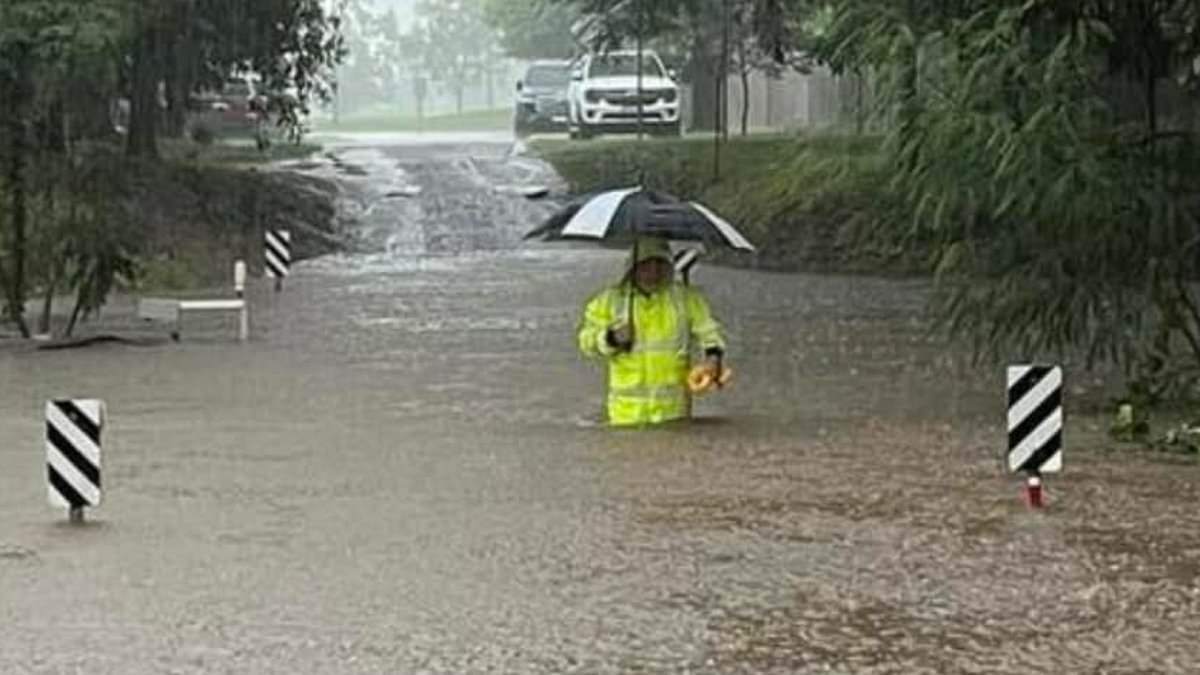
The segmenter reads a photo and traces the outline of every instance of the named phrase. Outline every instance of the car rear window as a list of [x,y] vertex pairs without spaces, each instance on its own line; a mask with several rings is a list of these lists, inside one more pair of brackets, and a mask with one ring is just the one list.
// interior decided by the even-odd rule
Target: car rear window
[[526,83],[531,86],[538,87],[564,87],[570,82],[570,73],[569,69],[565,67],[545,66],[536,66],[530,68],[526,76]]

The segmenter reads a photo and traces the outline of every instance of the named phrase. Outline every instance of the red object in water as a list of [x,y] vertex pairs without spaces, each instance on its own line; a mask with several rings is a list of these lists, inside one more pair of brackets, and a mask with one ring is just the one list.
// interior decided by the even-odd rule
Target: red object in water
[[1043,492],[1040,478],[1036,476],[1031,476],[1028,480],[1025,487],[1025,500],[1028,506],[1035,509],[1043,507]]

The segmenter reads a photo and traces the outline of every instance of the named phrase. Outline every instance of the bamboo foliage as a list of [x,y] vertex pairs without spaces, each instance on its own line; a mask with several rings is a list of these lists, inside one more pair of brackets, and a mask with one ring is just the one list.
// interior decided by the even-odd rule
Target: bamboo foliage
[[[1123,118],[1104,94],[1106,77],[1161,78],[1174,66],[1134,55],[1158,49],[1165,33],[1136,35],[1114,29],[1098,9],[1062,14],[1035,0],[994,6],[954,17],[906,14],[901,3],[847,2],[835,20],[824,58],[845,68],[870,68],[878,74],[879,116],[890,121],[885,147],[890,179],[886,187],[910,216],[878,222],[873,235],[901,248],[928,250],[938,289],[934,310],[943,328],[970,341],[978,356],[1010,360],[1082,354],[1089,363],[1112,361],[1132,369],[1184,357],[1158,374],[1194,372],[1200,363],[1200,319],[1190,281],[1195,280],[1198,242],[1196,183],[1200,165],[1195,139],[1187,129],[1165,129],[1157,117]],[[1190,42],[1170,45],[1176,56],[1191,57]]]

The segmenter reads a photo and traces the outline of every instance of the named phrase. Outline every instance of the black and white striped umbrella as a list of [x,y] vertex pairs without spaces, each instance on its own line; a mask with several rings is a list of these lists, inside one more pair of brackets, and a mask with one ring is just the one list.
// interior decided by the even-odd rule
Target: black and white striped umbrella
[[756,251],[755,247],[731,224],[700,203],[683,201],[663,192],[634,187],[595,193],[573,201],[526,235],[525,239],[558,240],[595,240],[616,245],[628,245],[641,236],[653,236],[674,241],[698,241],[712,246],[744,251]]

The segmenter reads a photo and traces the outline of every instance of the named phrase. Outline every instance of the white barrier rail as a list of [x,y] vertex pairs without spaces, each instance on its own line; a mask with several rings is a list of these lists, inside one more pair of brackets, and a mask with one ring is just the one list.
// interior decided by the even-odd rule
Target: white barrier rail
[[174,324],[176,336],[179,332],[179,323],[183,312],[234,311],[240,312],[238,341],[244,342],[248,340],[249,330],[248,304],[244,297],[246,271],[244,262],[239,260],[235,264],[234,276],[237,299],[209,299],[185,300],[162,298],[140,298],[138,304],[138,318],[147,321],[156,321]]

